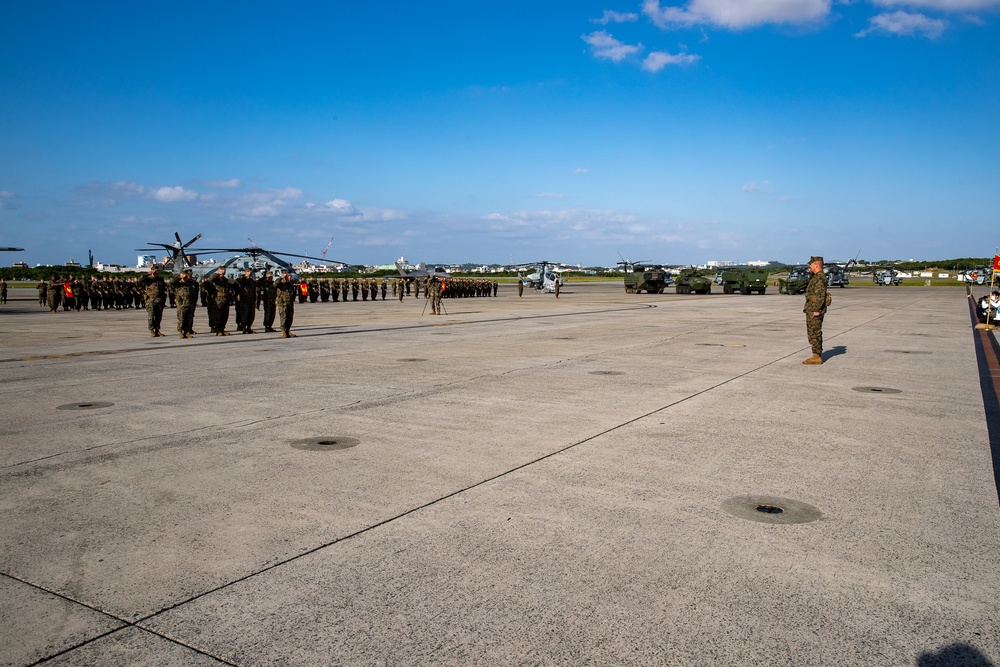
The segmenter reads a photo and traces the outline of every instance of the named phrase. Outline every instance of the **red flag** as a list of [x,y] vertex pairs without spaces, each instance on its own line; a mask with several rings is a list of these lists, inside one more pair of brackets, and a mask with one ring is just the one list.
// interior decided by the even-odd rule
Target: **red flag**
[[996,271],[1000,271],[1000,254],[995,254],[993,260],[993,270]]

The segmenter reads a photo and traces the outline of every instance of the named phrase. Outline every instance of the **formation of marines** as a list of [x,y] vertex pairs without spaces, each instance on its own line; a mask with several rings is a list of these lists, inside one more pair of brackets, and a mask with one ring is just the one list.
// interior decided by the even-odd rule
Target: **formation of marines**
[[87,281],[79,277],[54,275],[38,284],[39,305],[53,312],[64,311],[146,309],[150,337],[162,336],[162,318],[165,307],[176,308],[178,334],[181,339],[194,337],[194,314],[199,302],[207,311],[209,331],[218,337],[231,335],[227,328],[234,310],[237,330],[245,334],[257,333],[253,327],[258,311],[262,311],[263,332],[273,333],[276,318],[283,337],[296,337],[291,331],[295,303],[322,303],[344,301],[385,301],[390,293],[401,301],[408,296],[429,299],[432,314],[444,314],[441,298],[497,297],[499,281],[486,279],[425,277],[419,278],[297,278],[287,271],[277,280],[270,271],[258,278],[253,269],[246,268],[243,275],[233,280],[227,276],[225,267],[219,267],[215,273],[207,275],[199,282],[189,267],[168,281],[154,268],[141,278],[93,277]]
[[49,308],[51,312],[64,311],[99,310],[120,310],[144,307],[144,299],[138,278],[93,277],[88,281],[72,275],[65,276],[55,275],[38,283],[38,302],[40,306]]

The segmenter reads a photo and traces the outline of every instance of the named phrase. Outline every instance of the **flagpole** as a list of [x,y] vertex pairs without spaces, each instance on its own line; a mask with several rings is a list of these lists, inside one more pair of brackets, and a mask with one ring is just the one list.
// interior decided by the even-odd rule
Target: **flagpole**
[[993,260],[993,267],[991,273],[990,293],[988,301],[986,328],[989,330],[991,326],[991,318],[993,314],[993,310],[991,306],[992,302],[992,295],[996,278],[997,271],[1000,270],[1000,253],[997,253],[998,249],[995,249],[995,254]]

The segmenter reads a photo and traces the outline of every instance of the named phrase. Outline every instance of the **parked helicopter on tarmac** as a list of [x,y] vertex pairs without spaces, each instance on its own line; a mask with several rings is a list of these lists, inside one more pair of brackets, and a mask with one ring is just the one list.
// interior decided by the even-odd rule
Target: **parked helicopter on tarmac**
[[[179,233],[175,232],[175,242],[168,244],[148,241],[147,246],[166,249],[172,253],[165,267],[171,269],[174,275],[179,275],[183,269],[190,269],[195,278],[200,279],[222,267],[226,269],[226,275],[232,278],[239,277],[248,267],[258,272],[286,270],[297,276],[295,268],[285,258],[296,258],[336,264],[345,264],[334,260],[264,249],[254,243],[253,247],[231,248],[194,248],[190,247],[203,235],[199,234],[186,243],[182,242]],[[198,255],[210,255],[234,253],[232,257],[222,262],[198,263]],[[153,252],[157,249],[148,247],[135,250],[138,252]]]
[[410,280],[436,277],[443,279],[452,278],[451,274],[444,268],[440,266],[429,268],[422,262],[419,263],[411,269],[407,270],[405,261],[402,257],[394,262],[399,273],[398,278]]
[[[544,261],[534,263],[524,264],[517,267],[519,280],[527,287],[543,292],[557,293],[559,287],[564,284],[561,273],[556,270],[564,265]],[[536,267],[535,272],[525,275],[523,272]]]

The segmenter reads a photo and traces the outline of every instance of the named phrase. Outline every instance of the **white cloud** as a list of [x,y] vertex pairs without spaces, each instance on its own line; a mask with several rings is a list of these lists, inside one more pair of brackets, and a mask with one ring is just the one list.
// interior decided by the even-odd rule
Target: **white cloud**
[[510,213],[491,213],[484,218],[489,224],[490,231],[499,237],[510,238],[530,238],[545,236],[550,240],[595,241],[615,240],[632,237],[625,229],[636,224],[636,216],[611,210],[591,210],[571,208],[565,209],[523,210]]
[[770,193],[772,190],[771,183],[765,179],[761,184],[756,181],[750,181],[743,184],[742,189],[743,192],[752,193]]
[[15,207],[12,200],[14,197],[14,193],[5,190],[0,192],[0,209],[14,209]]
[[207,187],[219,189],[236,189],[242,186],[242,181],[238,178],[230,178],[232,179],[218,180],[211,180],[204,183]]
[[279,190],[271,190],[252,192],[240,195],[233,200],[232,204],[237,210],[237,215],[252,217],[274,217],[291,206],[287,200],[301,198],[303,194],[301,190],[290,187]]
[[962,12],[969,11],[976,11],[1000,8],[1000,0],[872,0],[874,5],[882,7],[904,7],[925,9],[945,12],[950,11]]
[[[141,195],[146,192],[146,188],[140,184],[130,181],[118,181],[112,184],[111,188],[113,191],[125,194]],[[88,186],[88,190],[95,191],[99,190],[103,187],[98,183],[93,183]]]
[[594,57],[609,59],[616,63],[620,62],[631,55],[639,53],[643,48],[642,44],[636,45],[628,45],[616,39],[605,31],[598,31],[581,37],[592,49]]
[[684,8],[671,6],[661,8],[659,0],[643,0],[643,12],[658,27],[666,29],[706,24],[736,30],[768,24],[809,24],[825,18],[830,14],[831,0],[690,0]]
[[180,186],[162,187],[150,192],[150,196],[157,201],[166,202],[188,201],[198,198],[198,193],[184,188]]
[[692,64],[699,60],[700,56],[684,54],[672,54],[660,51],[656,51],[650,53],[643,61],[642,68],[648,71],[655,72],[659,71],[668,65],[676,65],[680,66]]
[[342,215],[353,215],[357,212],[351,203],[351,202],[345,199],[338,198],[329,201],[322,205],[324,209],[331,210]]
[[577,168],[572,172],[575,174],[588,174],[590,170],[585,168]]
[[561,199],[565,197],[565,195],[560,193],[548,192],[543,192],[531,195],[536,198],[540,198]]
[[939,37],[947,25],[945,21],[938,19],[932,19],[920,13],[910,13],[901,11],[890,13],[881,14],[871,17],[869,27],[857,33],[856,37],[863,37],[875,33],[884,33],[907,36],[922,34],[932,39]]
[[604,10],[602,17],[598,19],[591,19],[592,22],[597,24],[606,25],[610,23],[621,23],[637,21],[638,15],[634,13],[623,13],[612,10]]

